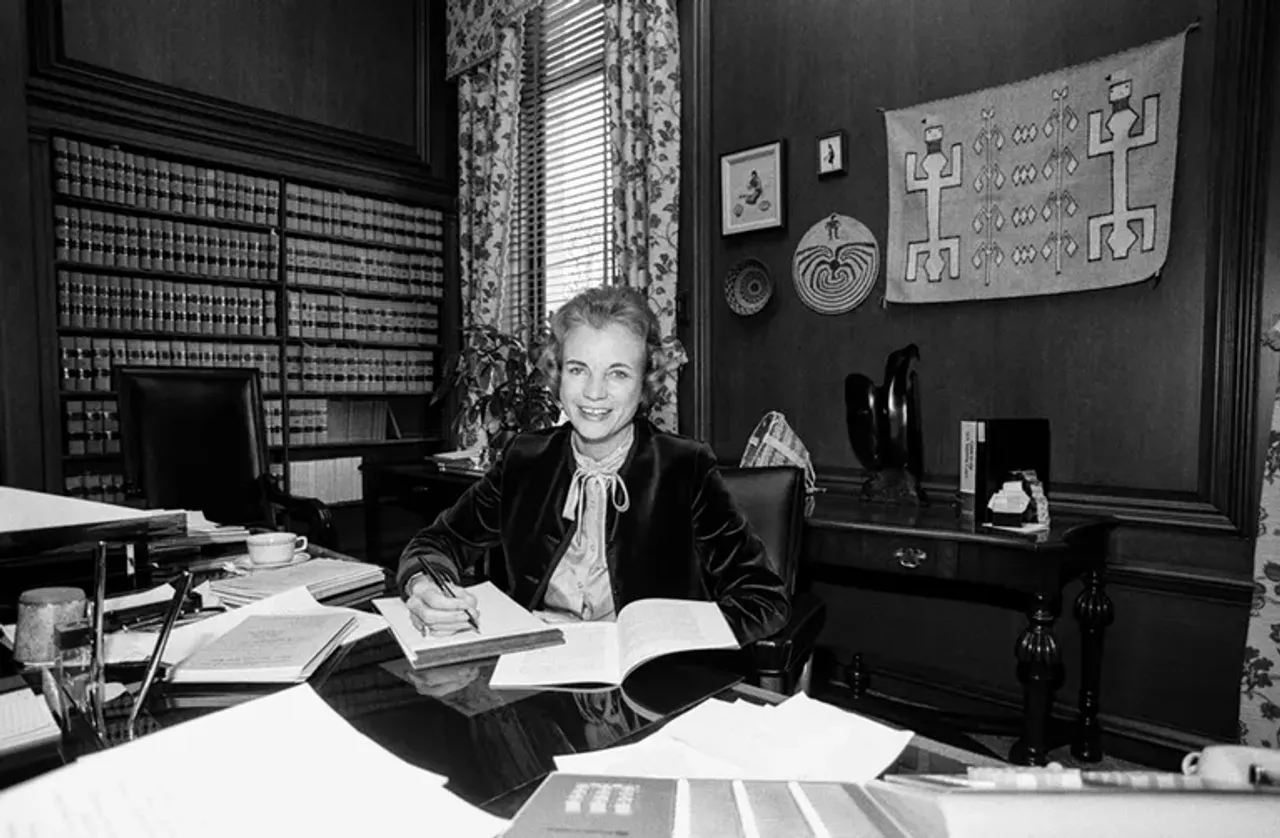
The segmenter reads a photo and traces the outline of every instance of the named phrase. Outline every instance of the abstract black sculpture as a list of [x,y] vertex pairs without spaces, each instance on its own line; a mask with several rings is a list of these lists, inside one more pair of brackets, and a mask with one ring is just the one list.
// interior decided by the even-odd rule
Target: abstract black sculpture
[[886,362],[883,384],[879,387],[867,376],[855,372],[845,378],[845,398],[847,431],[852,448],[864,468],[872,473],[863,486],[862,493],[866,500],[924,505],[928,501],[920,484],[923,476],[921,426],[916,365],[920,357],[917,345],[911,344],[890,354]]

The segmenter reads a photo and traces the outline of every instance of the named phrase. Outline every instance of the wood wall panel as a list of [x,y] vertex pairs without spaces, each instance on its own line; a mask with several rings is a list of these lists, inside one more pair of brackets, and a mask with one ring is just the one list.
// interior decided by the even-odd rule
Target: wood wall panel
[[416,190],[430,189],[442,197],[456,195],[456,87],[444,79],[444,4],[420,0],[395,0],[365,5],[352,0],[327,0],[262,3],[240,0],[187,4],[148,0],[28,0],[31,79],[28,89],[29,114],[34,122],[101,121],[199,143],[215,134],[225,149],[247,155],[284,156],[302,166],[321,167],[380,182],[399,181]]
[[[835,475],[860,469],[844,433],[842,379],[853,371],[880,379],[888,352],[914,341],[919,347],[926,471],[940,485],[956,485],[959,419],[970,416],[1047,416],[1053,424],[1053,482],[1066,495],[1131,498],[1196,507],[1219,528],[1238,530],[1245,520],[1237,488],[1214,487],[1221,465],[1213,449],[1242,417],[1217,414],[1222,404],[1242,405],[1249,387],[1222,387],[1221,339],[1219,292],[1257,294],[1255,277],[1220,274],[1215,209],[1218,153],[1210,113],[1225,114],[1214,96],[1219,37],[1217,4],[1211,0],[1087,0],[1026,4],[1009,0],[810,3],[804,15],[765,0],[747,0],[711,17],[713,101],[710,129],[716,155],[778,138],[787,142],[787,229],[723,237],[711,246],[709,284],[716,289],[732,265],[747,256],[764,260],[775,278],[775,297],[763,314],[741,319],[713,292],[707,314],[713,338],[711,441],[722,457],[736,457],[758,417],[770,408],[786,412],[822,470]],[[882,111],[982,89],[1092,59],[1176,33],[1197,19],[1202,23],[1188,38],[1170,253],[1159,280],[1111,290],[1046,297],[923,306],[882,306],[883,276],[868,301],[849,315],[817,315],[799,302],[790,276],[794,247],[807,228],[834,210],[861,219],[883,243],[887,230],[886,155]],[[815,170],[815,137],[837,127],[849,132],[849,175],[818,181]],[[1259,5],[1252,0],[1223,3],[1234,19]]]
[[41,328],[48,328],[37,313],[37,289],[33,273],[31,206],[25,198],[31,194],[27,163],[28,143],[25,107],[24,29],[22,4],[4,3],[0,5],[0,197],[0,294],[0,483],[38,489],[44,484],[42,449],[31,441],[40,440],[43,417],[40,398],[42,373],[35,348]]
[[175,3],[168,0],[61,0],[63,45],[65,59],[144,81],[330,127],[412,146],[415,138],[416,49],[414,0],[380,0],[376,4],[352,0],[205,0],[195,3]]
[[[686,282],[705,331],[706,435],[720,457],[736,461],[755,422],[768,410],[782,410],[810,449],[822,483],[832,491],[854,491],[864,476],[846,438],[841,385],[851,371],[881,378],[885,356],[909,342],[919,345],[926,477],[937,501],[947,502],[956,485],[959,419],[972,416],[1048,416],[1053,424],[1054,505],[1061,509],[1123,516],[1112,542],[1110,575],[1118,619],[1108,635],[1102,712],[1114,730],[1169,746],[1234,737],[1241,653],[1247,617],[1260,460],[1279,357],[1257,351],[1258,319],[1280,316],[1280,283],[1262,280],[1280,264],[1280,181],[1270,137],[1280,133],[1280,93],[1262,80],[1276,74],[1280,24],[1266,0],[969,0],[811,1],[803,12],[765,0],[741,0],[729,11],[709,6],[711,109],[692,125],[690,140],[710,146],[713,208],[718,232],[718,157],[723,153],[779,139],[787,144],[785,229],[719,237],[692,247]],[[790,265],[795,246],[808,227],[834,210],[863,220],[883,244],[887,229],[886,155],[882,111],[975,91],[1096,58],[1173,34],[1198,21],[1187,42],[1170,252],[1158,282],[1057,297],[921,306],[883,306],[883,275],[867,302],[849,314],[828,318],[807,310],[795,294]],[[1020,701],[1010,651],[1024,620],[1019,613],[979,605],[870,590],[827,578],[817,586],[830,608],[823,642],[847,655],[860,651],[908,692],[922,685],[1013,707]],[[760,315],[739,319],[724,304],[721,286],[730,267],[747,256],[765,261],[775,280],[774,298]],[[816,137],[835,128],[849,133],[849,174],[818,181],[814,162]],[[805,556],[821,579],[823,561],[854,547],[841,533],[812,530]],[[1078,646],[1069,614],[1058,637],[1073,665]],[[1070,669],[1059,700],[1073,706],[1078,682]]]

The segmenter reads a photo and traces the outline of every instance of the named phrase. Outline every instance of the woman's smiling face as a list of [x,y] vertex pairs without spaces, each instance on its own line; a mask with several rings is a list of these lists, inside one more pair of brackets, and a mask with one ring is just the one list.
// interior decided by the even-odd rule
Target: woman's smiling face
[[622,324],[610,323],[599,330],[588,324],[575,325],[564,337],[559,398],[561,404],[573,426],[581,452],[595,459],[602,459],[618,445],[620,433],[630,424],[640,405],[645,371],[646,348],[643,339]]

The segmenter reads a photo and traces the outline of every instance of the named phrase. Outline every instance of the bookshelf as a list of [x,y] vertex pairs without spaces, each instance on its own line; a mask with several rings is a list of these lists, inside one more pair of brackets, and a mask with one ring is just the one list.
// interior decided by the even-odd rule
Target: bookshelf
[[290,492],[342,502],[358,499],[360,458],[370,453],[412,449],[437,440],[440,420],[427,404],[436,384],[445,280],[445,212],[374,194],[358,194],[263,171],[252,171],[59,132],[51,137],[53,176],[53,265],[56,282],[64,491],[71,495],[112,502],[126,502],[112,369],[121,366],[251,367],[260,370],[272,467]]

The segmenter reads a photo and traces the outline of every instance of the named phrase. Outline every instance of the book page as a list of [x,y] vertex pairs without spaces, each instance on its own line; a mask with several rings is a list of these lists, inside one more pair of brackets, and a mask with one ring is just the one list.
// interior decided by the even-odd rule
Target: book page
[[618,627],[620,659],[624,676],[643,663],[666,654],[699,649],[735,649],[740,646],[717,604],[712,602],[655,598],[635,601],[625,606],[619,616]]
[[616,623],[608,622],[560,623],[564,644],[525,651],[503,654],[499,659],[489,682],[490,688],[542,687],[573,684],[616,685],[621,683],[622,676],[619,661]]
[[450,647],[547,630],[548,626],[513,600],[489,581],[465,588],[477,599],[479,632],[469,628],[453,635],[443,636],[425,635],[414,627],[406,604],[401,598],[378,598],[372,603],[384,617],[409,660],[414,662],[420,654]]
[[234,629],[201,649],[176,667],[170,678],[173,682],[207,681],[230,682],[270,680],[295,680],[304,677],[322,651],[335,647],[337,639],[354,625],[354,619],[344,614],[307,614],[285,615],[253,615]]

